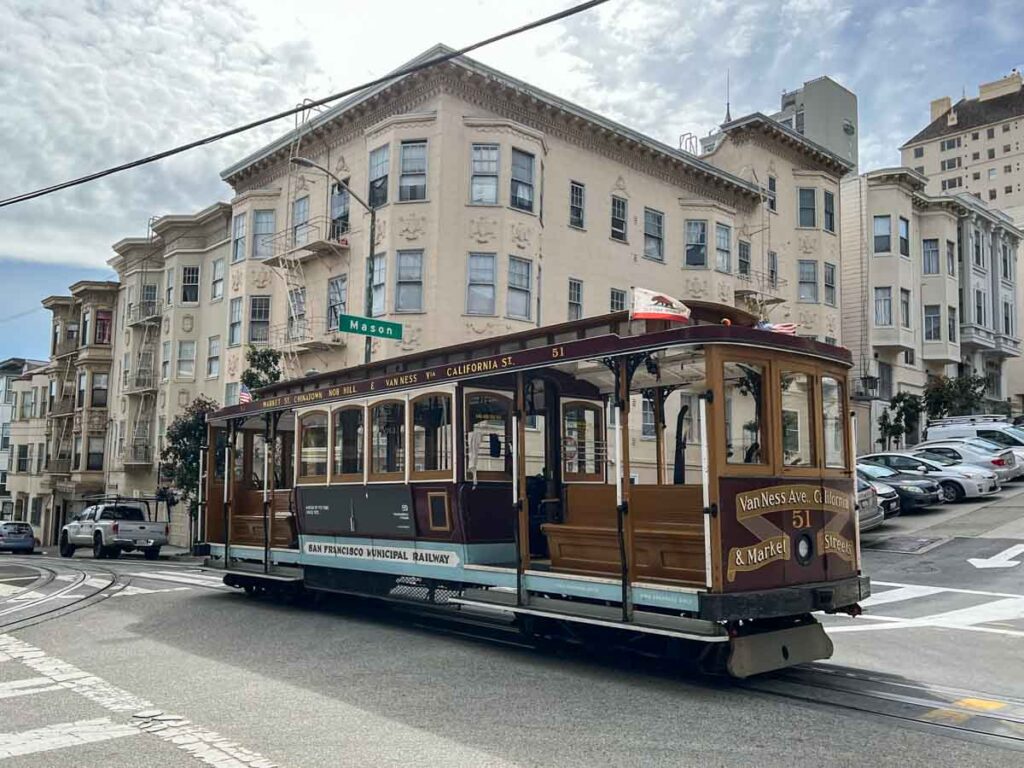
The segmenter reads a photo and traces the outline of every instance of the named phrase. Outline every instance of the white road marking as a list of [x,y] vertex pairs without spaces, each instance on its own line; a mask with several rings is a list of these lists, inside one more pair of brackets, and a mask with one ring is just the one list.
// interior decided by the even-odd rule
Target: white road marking
[[138,587],[134,585],[128,585],[111,596],[132,596],[161,593],[183,591],[191,591],[192,588],[187,586],[173,587],[158,589],[151,589],[142,587]]
[[34,580],[40,576],[37,575],[29,575],[25,576],[20,576],[0,578],[0,583],[7,582],[26,581],[30,581]]
[[21,679],[0,684],[0,699],[12,698],[20,696],[62,689],[60,685],[56,684],[48,677],[32,677],[34,678]]
[[115,723],[109,718],[99,718],[52,725],[17,733],[0,733],[0,759],[21,756],[126,737],[139,735],[140,731],[128,724]]
[[198,575],[187,574],[181,575],[173,573],[161,572],[138,571],[131,574],[134,577],[164,581],[228,590],[232,590],[232,588],[225,585],[221,579],[214,579]]
[[[940,587],[941,591],[963,594],[997,597],[1024,597],[1024,595],[1019,594],[985,591],[948,587],[944,586]],[[872,585],[897,587],[920,586],[916,585],[895,582],[877,581],[873,579],[871,581]]]
[[25,590],[25,587],[17,587],[10,584],[0,583],[0,597],[4,597],[16,594]]
[[[79,694],[110,711],[118,713],[135,713],[131,725],[117,725],[119,735],[132,735],[145,732],[172,743],[202,763],[219,768],[274,768],[274,764],[260,754],[243,748],[215,732],[206,730],[178,716],[165,715],[150,702],[58,659],[48,656],[44,651],[9,635],[0,634],[0,660],[18,660],[58,686]],[[0,758],[20,754],[88,743],[90,733],[97,738],[90,739],[95,741],[118,736],[103,736],[105,729],[114,725],[109,719],[52,726],[16,734],[0,735]],[[11,739],[16,748],[23,749],[37,745],[49,745],[17,753],[4,745],[5,736]],[[69,736],[61,737],[70,726],[81,726],[77,731],[72,729]]]
[[863,608],[875,607],[880,605],[941,593],[944,589],[937,587],[914,585],[907,585],[877,594],[873,594],[867,599],[860,602]]
[[997,554],[987,558],[968,558],[967,562],[976,568],[982,569],[1001,568],[1010,568],[1020,565],[1021,561],[1012,559],[1024,553],[1024,544],[1019,544],[1010,547]]

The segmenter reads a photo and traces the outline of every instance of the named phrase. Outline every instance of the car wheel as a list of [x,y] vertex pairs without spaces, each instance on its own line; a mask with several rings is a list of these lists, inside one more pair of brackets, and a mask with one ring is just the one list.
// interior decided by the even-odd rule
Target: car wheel
[[948,503],[961,501],[966,495],[962,487],[957,483],[950,481],[946,481],[941,484],[941,488],[943,500]]
[[148,548],[144,550],[144,556],[146,560],[157,560],[159,557],[160,547],[154,547],[152,548]]
[[59,553],[61,557],[69,558],[73,557],[76,547],[69,543],[66,533],[61,536],[60,540]]
[[102,544],[102,540],[100,536],[96,536],[94,539],[93,550],[94,559],[105,559],[107,556],[107,550]]

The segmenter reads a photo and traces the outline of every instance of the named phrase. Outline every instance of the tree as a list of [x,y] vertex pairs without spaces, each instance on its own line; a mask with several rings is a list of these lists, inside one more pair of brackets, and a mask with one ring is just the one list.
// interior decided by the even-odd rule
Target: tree
[[282,374],[280,367],[281,352],[269,347],[259,348],[250,345],[246,352],[247,369],[242,373],[240,381],[252,392],[281,380]]
[[907,434],[916,430],[923,406],[922,396],[905,392],[899,392],[890,401],[889,408],[892,412],[892,425],[900,425],[902,430],[898,436],[893,432],[897,445],[902,442]]
[[174,487],[183,499],[187,500],[190,514],[194,518],[198,511],[198,489],[201,446],[205,443],[207,434],[207,415],[219,408],[218,403],[204,396],[200,396],[193,401],[180,416],[176,417],[167,428],[165,437],[166,445],[161,454],[161,462]]
[[986,387],[985,377],[973,374],[953,378],[942,376],[932,378],[926,386],[923,401],[928,417],[934,419],[946,416],[969,415],[978,412],[982,404]]
[[898,414],[894,417],[887,407],[879,417],[878,424],[880,436],[877,442],[882,446],[885,451],[889,451],[894,441],[898,444],[905,434],[905,426],[902,420],[902,414]]

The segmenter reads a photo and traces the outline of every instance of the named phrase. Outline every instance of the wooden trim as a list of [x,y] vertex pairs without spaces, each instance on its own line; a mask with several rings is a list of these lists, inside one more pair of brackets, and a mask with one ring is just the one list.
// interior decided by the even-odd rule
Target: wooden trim
[[518,542],[519,550],[518,554],[521,570],[525,571],[530,565],[529,514],[529,504],[526,486],[526,464],[525,395],[525,378],[522,372],[518,372],[515,379],[516,387],[514,407],[514,412],[518,418],[513,422],[517,432],[515,469],[517,474],[518,498],[512,501],[518,502],[518,511],[516,523],[518,527]]
[[[819,370],[816,366],[791,359],[774,360],[774,370],[772,382],[772,390],[777,393],[778,403],[778,410],[773,416],[773,420],[778,426],[774,447],[780,474],[789,477],[820,477],[822,464],[822,447],[819,440],[821,415],[820,411]],[[808,399],[808,433],[811,440],[811,462],[806,465],[786,465],[784,457],[784,438],[781,378],[783,372],[807,375],[809,384]]]
[[[452,527],[451,522],[451,516],[448,491],[444,490],[439,491],[427,491],[427,515],[428,527],[430,531],[451,532]],[[445,527],[438,527],[433,524],[433,516],[432,499],[441,497],[444,501],[445,515]]]
[[664,392],[662,386],[655,386],[654,391],[654,396],[655,442],[656,484],[663,485],[665,481],[665,455],[664,432],[665,428],[664,419]]
[[[295,418],[296,452],[298,461],[294,471],[295,477],[295,485],[321,485],[327,483],[330,472],[331,427],[332,427],[330,410],[316,409],[304,412]],[[307,475],[301,474],[303,467],[303,449],[302,442],[305,430],[305,421],[308,417],[319,415],[325,417],[325,428],[327,440],[325,462],[325,473],[321,475]]]
[[[821,434],[822,456],[821,464],[823,477],[839,478],[846,478],[852,476],[852,458],[850,454],[850,443],[852,426],[849,379],[845,371],[840,371],[828,366],[822,366],[817,386],[820,398],[822,415]],[[824,406],[822,380],[825,376],[834,379],[840,387],[840,418],[844,426],[842,445],[843,467],[828,467],[825,459]]]
[[[717,408],[709,409],[709,414],[716,414],[708,433],[712,448],[710,467],[710,476],[717,479],[722,476],[758,476],[778,474],[780,461],[774,448],[775,444],[779,409],[774,394],[775,388],[772,384],[772,355],[761,353],[744,348],[724,347],[710,347],[705,365],[707,372],[714,368],[716,388],[712,390],[715,404],[719,404]],[[725,430],[725,418],[724,367],[725,363],[749,363],[761,366],[764,371],[764,380],[767,386],[763,387],[764,400],[760,428],[761,435],[762,457],[768,459],[764,463],[752,464],[728,461],[726,450],[728,442]],[[710,373],[705,373],[710,385]]]
[[407,452],[407,442],[404,438],[401,442],[405,455],[403,455],[403,468],[397,471],[387,472],[373,472],[373,465],[373,413],[374,409],[382,405],[392,403],[400,405],[403,409],[403,416],[402,423],[407,437],[408,431],[408,411],[406,400],[393,397],[377,400],[367,406],[366,425],[364,429],[367,441],[367,450],[365,464],[367,471],[367,482],[394,482],[405,483],[405,466],[409,459]]
[[[328,482],[332,484],[359,484],[363,483],[367,458],[367,448],[366,437],[368,432],[367,419],[367,407],[362,404],[357,405],[352,404],[330,409],[328,426],[329,434]],[[334,459],[335,447],[335,425],[334,420],[336,415],[347,410],[360,411],[362,418],[363,437],[361,457],[364,469],[356,473],[334,473],[335,464]]]
[[[618,393],[622,403],[620,417],[619,434],[622,446],[621,451],[622,466],[616,469],[622,474],[622,502],[628,510],[631,489],[630,474],[630,434],[629,430],[630,402],[630,387],[625,370],[628,358],[622,357],[618,362],[620,369],[619,381],[621,382]],[[631,582],[635,578],[634,565],[636,560],[633,537],[632,515],[626,514],[623,520],[623,530],[624,546],[628,578]]]
[[[407,465],[410,469],[409,476],[409,481],[438,480],[454,481],[456,447],[455,440],[455,421],[454,414],[455,402],[453,394],[448,390],[429,390],[409,400],[408,407],[406,437],[407,446],[406,451]],[[451,453],[449,460],[451,465],[451,469],[427,470],[418,471],[414,469],[415,463],[415,406],[417,402],[426,398],[439,396],[447,398],[449,414],[449,427],[451,435],[450,446]]]
[[[562,462],[562,483],[579,482],[591,482],[602,483],[606,482],[607,472],[607,454],[608,448],[605,425],[606,416],[603,401],[593,401],[576,398],[572,399],[560,400],[559,415],[560,419],[559,430],[562,440],[563,451]],[[578,472],[567,472],[564,454],[565,428],[565,410],[572,405],[596,412],[595,425],[596,434],[595,444],[603,440],[605,444],[605,457],[598,460],[602,469],[597,473]]]

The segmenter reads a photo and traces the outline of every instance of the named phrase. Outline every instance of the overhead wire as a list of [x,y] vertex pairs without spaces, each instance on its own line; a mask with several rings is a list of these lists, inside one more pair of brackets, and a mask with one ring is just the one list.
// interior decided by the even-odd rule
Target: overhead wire
[[38,198],[162,160],[243,133],[304,111],[328,104],[342,98],[437,65],[491,44],[576,15],[605,3],[610,0],[588,0],[571,7],[485,39],[459,49],[441,54],[429,60],[404,67],[364,83],[313,101],[306,101],[300,105],[182,145],[76,178],[0,200],[0,208],[6,207]]

